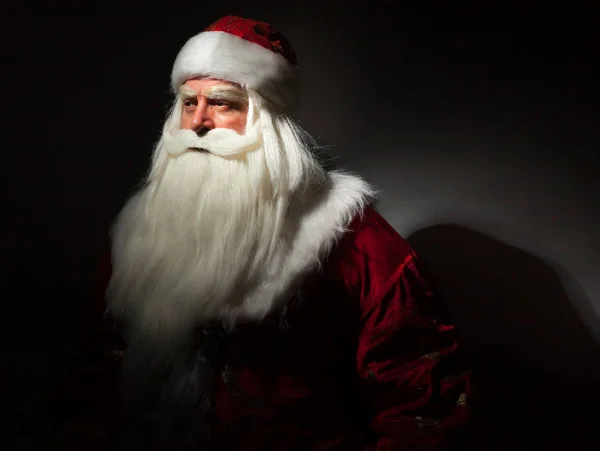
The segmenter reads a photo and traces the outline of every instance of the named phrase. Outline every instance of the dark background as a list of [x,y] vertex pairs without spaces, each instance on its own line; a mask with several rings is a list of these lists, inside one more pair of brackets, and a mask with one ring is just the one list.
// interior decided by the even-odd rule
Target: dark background
[[455,316],[473,360],[477,394],[474,409],[477,450],[600,450],[597,421],[600,396],[600,266],[598,154],[599,89],[593,66],[598,56],[596,15],[589,3],[569,2],[569,8],[488,6],[438,7],[432,2],[418,11],[398,7],[394,1],[347,2],[344,11],[327,4],[256,5],[212,7],[198,2],[181,7],[179,16],[157,18],[100,14],[92,16],[4,16],[2,72],[3,107],[2,222],[3,285],[1,405],[12,444],[2,449],[24,449],[42,442],[53,413],[50,401],[64,370],[64,358],[82,333],[81,319],[88,309],[96,264],[107,245],[108,226],[149,164],[150,153],[170,101],[169,79],[172,62],[185,40],[222,15],[237,14],[272,23],[286,34],[297,51],[303,83],[301,124],[336,156],[335,163],[362,175],[382,190],[380,210],[424,258]]

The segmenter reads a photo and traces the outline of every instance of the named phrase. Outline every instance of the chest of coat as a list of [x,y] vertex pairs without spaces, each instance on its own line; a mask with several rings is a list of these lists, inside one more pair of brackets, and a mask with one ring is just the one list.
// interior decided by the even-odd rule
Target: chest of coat
[[231,425],[245,415],[264,416],[265,420],[273,421],[274,417],[293,416],[294,424],[302,424],[302,417],[313,417],[316,410],[327,411],[340,409],[340,398],[347,399],[353,397],[353,380],[355,376],[356,330],[356,315],[348,300],[335,285],[320,282],[306,285],[301,298],[291,306],[283,317],[268,319],[259,325],[241,326],[224,344],[221,367],[216,385],[215,404],[218,423]]

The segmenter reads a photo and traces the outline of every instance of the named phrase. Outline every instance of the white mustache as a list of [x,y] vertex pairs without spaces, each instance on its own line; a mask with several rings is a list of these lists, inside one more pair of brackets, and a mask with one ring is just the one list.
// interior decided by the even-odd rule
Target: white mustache
[[223,128],[216,128],[209,131],[203,136],[198,136],[194,131],[187,129],[178,130],[171,133],[167,131],[164,135],[164,143],[165,149],[171,156],[178,156],[191,149],[205,150],[217,156],[225,158],[231,158],[260,147],[262,143],[262,135],[257,121],[245,134],[241,135],[231,129]]

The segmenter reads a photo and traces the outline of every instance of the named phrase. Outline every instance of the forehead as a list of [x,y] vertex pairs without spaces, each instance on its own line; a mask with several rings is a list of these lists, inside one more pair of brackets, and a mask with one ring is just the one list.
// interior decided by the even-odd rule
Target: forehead
[[202,93],[212,88],[218,89],[220,88],[230,90],[242,91],[242,88],[237,84],[222,80],[217,79],[205,78],[201,78],[197,79],[192,79],[188,80],[184,83],[183,87],[190,89],[198,93]]

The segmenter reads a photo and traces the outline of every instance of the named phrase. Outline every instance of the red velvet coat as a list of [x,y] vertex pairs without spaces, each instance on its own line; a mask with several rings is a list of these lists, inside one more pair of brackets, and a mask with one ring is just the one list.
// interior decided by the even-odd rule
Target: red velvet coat
[[[457,340],[455,328],[442,312],[441,306],[419,271],[418,258],[410,247],[375,210],[368,208],[362,217],[357,217],[319,272],[306,282],[302,298],[287,312],[285,328],[276,320],[240,327],[227,343],[214,395],[215,419],[213,429],[214,451],[237,450],[254,451],[313,450],[375,451],[417,449],[446,449],[449,437],[468,420],[469,374],[457,366]],[[87,396],[88,400],[96,399],[95,410],[110,416],[119,401],[114,397],[120,352],[118,339],[112,337],[104,347],[109,365],[99,369],[104,375]],[[106,282],[110,273],[108,267],[103,276]]]

